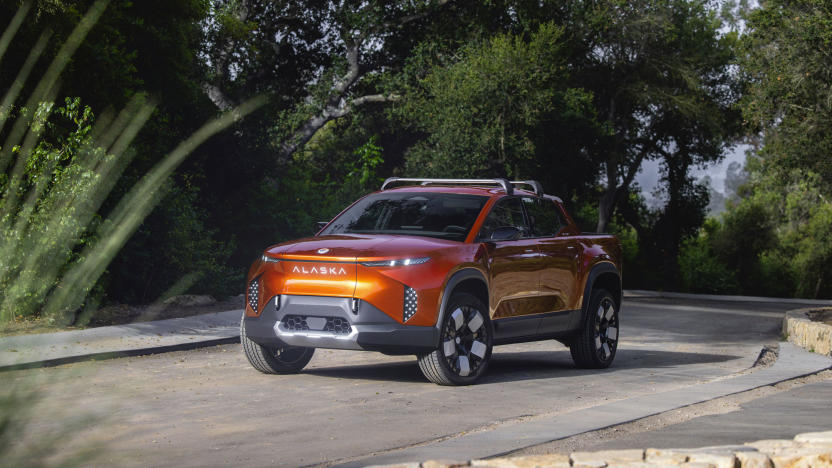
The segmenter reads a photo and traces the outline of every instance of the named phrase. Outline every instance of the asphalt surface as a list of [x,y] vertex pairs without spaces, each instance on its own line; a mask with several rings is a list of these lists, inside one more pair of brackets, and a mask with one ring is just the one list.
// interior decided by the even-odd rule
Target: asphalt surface
[[349,462],[359,464],[373,454],[446,440],[475,431],[490,431],[534,417],[551,416],[681,389],[744,372],[752,366],[763,346],[778,342],[782,317],[794,304],[752,303],[640,298],[625,300],[621,317],[621,341],[614,366],[604,371],[575,370],[567,349],[553,341],[496,347],[488,375],[476,387],[439,387],[424,380],[413,357],[390,357],[375,353],[319,350],[303,374],[286,376],[261,375],[248,365],[237,344],[161,354],[2,373],[3,382],[22,383],[32,380],[42,402],[34,408],[30,437],[38,437],[73,426],[68,422],[82,415],[99,418],[86,430],[74,430],[70,448],[96,442],[106,449],[102,460],[128,466],[209,466],[229,464],[255,466],[295,466]]
[[807,384],[791,390],[740,404],[740,408],[724,414],[703,416],[692,420],[662,428],[660,431],[650,431],[629,435],[600,443],[583,445],[580,450],[592,451],[638,447],[672,448],[689,447],[690,442],[696,441],[696,446],[738,445],[749,441],[772,439],[792,439],[797,433],[828,431],[832,426],[832,379],[820,382]]

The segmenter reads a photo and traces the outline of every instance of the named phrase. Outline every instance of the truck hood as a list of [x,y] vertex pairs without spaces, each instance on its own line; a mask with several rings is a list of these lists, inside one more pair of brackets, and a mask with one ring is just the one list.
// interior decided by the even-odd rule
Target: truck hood
[[267,249],[267,253],[273,256],[290,260],[297,260],[331,262],[369,261],[391,259],[416,258],[430,255],[433,251],[459,244],[458,242],[425,237],[407,236],[373,235],[341,234],[306,238],[277,245]]

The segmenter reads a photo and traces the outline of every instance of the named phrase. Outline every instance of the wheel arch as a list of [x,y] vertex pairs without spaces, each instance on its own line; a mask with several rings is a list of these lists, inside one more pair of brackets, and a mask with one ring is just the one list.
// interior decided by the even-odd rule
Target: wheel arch
[[586,281],[582,302],[582,310],[587,307],[592,291],[598,288],[602,288],[608,290],[613,296],[616,302],[616,307],[620,309],[623,293],[620,273],[617,267],[611,262],[601,262],[592,267]]
[[476,268],[465,268],[452,274],[444,287],[436,324],[437,329],[440,327],[449,301],[452,295],[457,292],[466,292],[476,296],[489,308],[489,303],[488,284],[484,274]]

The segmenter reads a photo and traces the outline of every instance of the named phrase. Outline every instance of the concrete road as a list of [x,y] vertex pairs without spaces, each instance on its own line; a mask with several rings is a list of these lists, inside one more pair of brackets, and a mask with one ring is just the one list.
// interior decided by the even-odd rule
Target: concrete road
[[553,341],[496,347],[488,374],[480,385],[468,387],[441,387],[424,381],[413,357],[391,357],[373,353],[319,350],[303,374],[290,376],[263,376],[250,367],[236,344],[188,351],[4,373],[3,382],[35,381],[43,401],[35,408],[30,437],[66,429],[77,415],[92,415],[102,418],[90,428],[77,434],[69,446],[101,443],[108,451],[103,460],[122,465],[208,466],[229,464],[255,466],[300,466],[348,461],[397,448],[429,443],[471,431],[486,430],[534,416],[557,414],[684,387],[745,371],[752,366],[763,346],[778,341],[783,313],[796,305],[767,303],[729,303],[640,298],[626,300],[621,315],[621,342],[614,367],[599,372],[574,369],[567,349]]
[[696,441],[696,446],[740,445],[751,440],[778,439],[791,439],[798,433],[825,431],[832,429],[832,379],[828,379],[800,386],[790,390],[759,398],[738,405],[730,411],[722,414],[708,415],[665,427],[658,431],[648,431],[625,435],[608,441],[583,445],[579,449],[591,451],[639,447],[676,448],[689,445],[685,441]]

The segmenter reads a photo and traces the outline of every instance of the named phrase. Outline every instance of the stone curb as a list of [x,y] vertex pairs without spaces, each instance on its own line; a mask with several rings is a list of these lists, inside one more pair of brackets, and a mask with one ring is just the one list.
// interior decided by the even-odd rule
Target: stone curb
[[0,372],[22,369],[58,365],[89,360],[98,360],[188,350],[202,347],[239,342],[239,321],[243,310],[230,310],[187,317],[66,331],[38,334],[9,336],[0,338]]
[[794,310],[787,312],[783,320],[783,324],[782,331],[789,341],[809,351],[828,356],[832,356],[832,326],[819,322],[812,321],[809,317],[809,312],[817,308],[807,308]]
[[832,468],[832,431],[799,434],[792,440],[762,440],[739,446],[707,447],[702,448],[609,450],[594,452],[574,452],[570,454],[557,453],[553,454],[498,458],[464,461],[442,460],[430,460],[420,463],[408,463],[385,465],[374,465],[367,468],[445,468],[468,467],[491,468],[656,468],[660,467],[699,468]]
[[631,290],[627,289],[623,291],[624,298],[654,298],[706,300],[711,301],[734,302],[769,303],[792,304],[818,306],[832,306],[832,300],[802,299],[804,298],[784,298],[752,296],[724,295],[717,295],[699,294],[644,290]]

